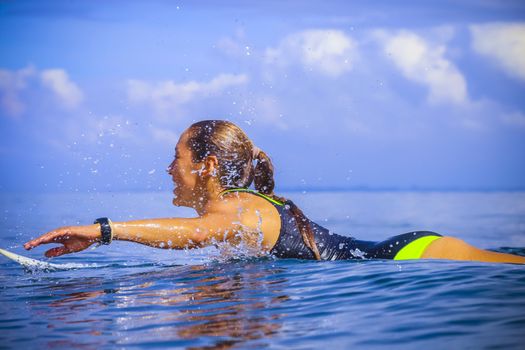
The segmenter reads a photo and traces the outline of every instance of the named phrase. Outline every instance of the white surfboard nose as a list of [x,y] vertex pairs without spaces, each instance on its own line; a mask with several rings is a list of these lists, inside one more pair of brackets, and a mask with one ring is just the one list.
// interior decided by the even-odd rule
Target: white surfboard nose
[[18,263],[24,267],[33,270],[46,270],[50,271],[57,270],[64,270],[84,268],[94,267],[98,267],[97,265],[89,264],[82,264],[72,263],[60,264],[50,263],[43,261],[22,256],[0,248],[0,253],[10,259]]

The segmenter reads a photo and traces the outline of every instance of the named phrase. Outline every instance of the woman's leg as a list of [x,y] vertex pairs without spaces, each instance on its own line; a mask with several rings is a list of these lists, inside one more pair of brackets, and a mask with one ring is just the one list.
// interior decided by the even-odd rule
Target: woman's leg
[[438,259],[461,260],[487,262],[518,263],[525,264],[525,258],[517,255],[493,252],[476,248],[459,239],[452,237],[442,237],[430,243],[421,256],[422,259]]

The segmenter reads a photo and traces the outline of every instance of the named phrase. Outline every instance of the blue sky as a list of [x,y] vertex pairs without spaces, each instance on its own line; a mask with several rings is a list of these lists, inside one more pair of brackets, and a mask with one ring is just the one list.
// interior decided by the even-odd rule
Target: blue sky
[[170,190],[171,182],[164,170],[171,160],[178,135],[194,121],[204,119],[228,119],[237,123],[275,161],[277,189],[302,188],[354,188],[525,189],[525,5],[519,1],[483,1],[286,1],[247,2],[243,1],[116,1],[110,2],[68,1],[5,1],[0,3],[0,191],[83,191]]

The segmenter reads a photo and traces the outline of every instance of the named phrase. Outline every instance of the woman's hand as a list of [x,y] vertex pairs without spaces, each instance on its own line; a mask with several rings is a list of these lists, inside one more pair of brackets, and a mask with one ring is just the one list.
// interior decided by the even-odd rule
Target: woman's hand
[[45,257],[54,257],[70,253],[82,251],[100,240],[101,236],[99,225],[90,225],[86,226],[76,226],[62,227],[49,232],[24,244],[24,249],[29,250],[43,244],[56,243],[64,245],[62,246],[53,248],[45,252]]

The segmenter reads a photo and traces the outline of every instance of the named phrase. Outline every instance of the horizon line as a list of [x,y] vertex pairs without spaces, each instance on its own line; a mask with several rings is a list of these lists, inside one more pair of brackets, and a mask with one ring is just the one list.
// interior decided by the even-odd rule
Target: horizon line
[[[277,188],[275,192],[289,192],[293,193],[306,192],[525,192],[525,187],[473,187],[451,186],[370,186],[362,185],[349,187],[337,186],[303,187],[299,186],[285,186]],[[36,190],[4,189],[0,190],[0,194],[25,194],[29,193],[38,194],[54,194],[77,193],[126,193],[155,192],[159,193],[166,192],[171,192],[171,189],[130,188],[131,189],[117,189],[113,190],[107,189],[98,189],[92,190],[88,189],[76,190],[64,190],[56,189]]]

